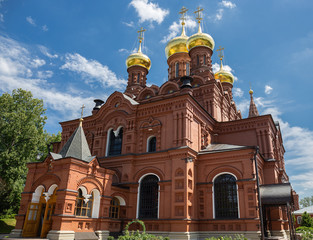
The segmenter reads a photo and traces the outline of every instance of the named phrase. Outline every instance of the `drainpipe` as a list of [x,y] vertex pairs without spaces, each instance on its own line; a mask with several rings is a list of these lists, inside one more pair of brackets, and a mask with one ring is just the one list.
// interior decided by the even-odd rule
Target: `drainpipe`
[[261,240],[264,240],[265,237],[264,232],[264,226],[263,217],[262,206],[260,192],[259,176],[258,172],[257,155],[259,152],[259,148],[257,145],[255,148],[254,159],[253,159],[255,163],[256,179],[257,185],[258,203],[259,214],[261,229]]

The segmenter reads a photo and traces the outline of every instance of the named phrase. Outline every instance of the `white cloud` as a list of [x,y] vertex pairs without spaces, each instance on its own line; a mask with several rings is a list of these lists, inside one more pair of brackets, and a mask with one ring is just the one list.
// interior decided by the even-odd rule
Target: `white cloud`
[[43,25],[42,28],[42,29],[44,32],[48,31],[48,29],[47,25]]
[[127,81],[123,79],[117,77],[115,73],[110,70],[107,66],[103,65],[95,60],[88,60],[82,56],[77,53],[73,54],[67,54],[66,57],[65,64],[60,69],[65,69],[81,74],[84,79],[86,83],[96,82],[100,82],[104,87],[110,87],[123,88],[127,83]]
[[273,88],[271,86],[267,85],[265,85],[265,94],[270,94],[272,92]]
[[3,22],[4,22],[4,16],[1,12],[0,14],[0,21]]
[[[44,100],[44,104],[51,109],[59,111],[59,113],[67,118],[77,118],[79,115],[79,109],[81,104],[83,103],[91,110],[93,106],[93,97],[84,97],[67,92],[63,92],[53,87],[51,83],[45,80],[45,78],[49,78],[53,76],[53,72],[49,70],[43,71],[37,71],[45,62],[44,60],[37,57],[34,58],[30,52],[26,48],[16,41],[6,37],[0,36],[0,92],[9,92],[17,88],[22,88],[32,92],[33,96]],[[36,72],[37,78],[32,78],[32,71]]]
[[[177,35],[181,33],[182,29],[182,28],[181,24],[177,22],[174,22],[170,25],[169,30],[169,34],[163,37],[164,38],[160,41],[163,43],[167,43],[170,39],[172,39],[177,36]],[[191,17],[187,16],[186,19],[185,25],[186,29],[186,34],[188,30],[194,31],[192,30],[196,29],[197,25],[196,21],[194,21]]]
[[38,59],[33,59],[31,64],[32,64],[33,67],[37,68],[42,66],[46,64],[45,60],[41,59],[36,58]]
[[30,16],[28,16],[27,18],[26,16],[26,21],[30,24],[34,26],[36,26],[35,20]]
[[[223,65],[223,70],[228,71],[226,72],[230,72],[232,73],[234,77],[234,81],[238,81],[238,76],[237,78],[234,74],[235,71],[228,65]],[[220,70],[220,64],[216,63],[215,62],[212,66],[213,72],[215,73]]]
[[125,53],[123,52],[128,53],[129,53],[129,50],[122,48],[117,51],[120,53]]
[[47,79],[52,77],[53,76],[53,72],[49,70],[45,71],[38,71],[37,73],[37,77],[40,79]]
[[132,27],[133,29],[134,25],[134,22],[132,21],[130,22],[122,22],[123,24],[129,27]]
[[241,98],[243,96],[244,92],[241,88],[234,88],[232,89],[233,93],[233,96],[236,97],[240,97]]
[[169,14],[169,10],[160,8],[157,4],[150,2],[147,0],[131,0],[130,5],[134,7],[139,17],[139,22],[142,23],[146,21],[151,23],[153,22],[157,22],[158,24],[162,23],[165,17]]
[[246,99],[241,100],[240,102],[236,103],[236,106],[237,110],[240,110],[243,118],[244,118],[249,109],[250,100]]
[[218,9],[215,15],[215,21],[220,21],[223,17],[224,9],[220,8],[221,9]]
[[56,54],[52,55],[49,51],[47,47],[41,45],[37,46],[39,47],[39,49],[41,52],[42,53],[46,56],[50,58],[58,58],[58,55]]
[[220,5],[226,8],[228,8],[232,9],[236,7],[236,4],[231,2],[231,1],[222,0],[224,1],[220,2]]

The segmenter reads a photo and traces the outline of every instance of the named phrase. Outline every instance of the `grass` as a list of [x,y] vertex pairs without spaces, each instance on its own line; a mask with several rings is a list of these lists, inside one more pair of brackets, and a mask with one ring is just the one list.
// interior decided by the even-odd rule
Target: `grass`
[[0,233],[3,234],[9,233],[15,228],[16,220],[11,218],[12,219],[0,219]]

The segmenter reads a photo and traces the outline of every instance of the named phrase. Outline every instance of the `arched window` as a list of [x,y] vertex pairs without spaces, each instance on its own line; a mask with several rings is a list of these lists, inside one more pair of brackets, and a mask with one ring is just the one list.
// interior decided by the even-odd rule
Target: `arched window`
[[147,152],[155,152],[156,150],[156,138],[157,137],[153,136],[149,138],[148,137],[147,148]]
[[190,74],[190,64],[188,63],[186,63],[186,76],[189,76]]
[[76,216],[91,217],[93,200],[93,194],[85,196],[83,196],[83,193],[81,189],[78,190],[78,195],[76,199],[75,210],[75,214]]
[[153,175],[147,175],[141,180],[140,185],[139,206],[139,219],[154,219],[158,218],[158,184],[159,180],[157,176]]
[[238,218],[238,204],[237,193],[236,178],[233,176],[229,174],[225,174],[218,176],[214,181],[214,198],[215,214],[215,218],[219,218],[228,219]]
[[112,218],[116,219],[119,218],[120,204],[119,200],[115,197],[110,201],[109,217]]
[[180,63],[176,62],[175,67],[175,77],[179,77],[179,64]]
[[197,66],[199,66],[200,65],[199,56],[198,54],[197,56]]
[[206,55],[204,55],[203,58],[203,65],[206,65]]
[[112,128],[109,133],[109,137],[108,154],[107,154],[108,156],[119,155],[121,154],[122,147],[123,129],[124,128],[120,128],[116,131],[112,131],[114,130]]

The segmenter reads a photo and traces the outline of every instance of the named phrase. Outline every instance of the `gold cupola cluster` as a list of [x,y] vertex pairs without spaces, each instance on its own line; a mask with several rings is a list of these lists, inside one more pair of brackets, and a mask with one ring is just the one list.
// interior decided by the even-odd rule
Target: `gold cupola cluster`
[[126,63],[127,69],[133,66],[140,66],[145,68],[149,71],[151,67],[151,62],[150,58],[146,55],[142,53],[141,49],[141,45],[143,40],[143,32],[145,31],[142,27],[141,30],[138,31],[139,35],[139,46],[138,51],[128,56],[127,60],[126,58]]
[[215,44],[214,40],[213,39],[209,34],[203,33],[202,34],[201,25],[201,19],[202,21],[201,13],[203,9],[198,8],[198,10],[194,13],[197,14],[196,20],[197,18],[199,26],[198,28],[198,32],[190,37],[186,36],[185,31],[185,22],[186,18],[185,15],[188,9],[187,10],[184,6],[179,14],[182,14],[181,21],[182,19],[182,31],[181,35],[170,40],[167,45],[165,49],[165,52],[167,59],[172,55],[176,53],[186,52],[187,53],[193,48],[198,46],[202,46],[210,48],[213,51]]
[[220,48],[216,50],[220,52],[219,53],[218,55],[221,61],[220,68],[221,69],[214,74],[215,78],[215,79],[219,79],[221,83],[229,83],[233,85],[234,79],[234,77],[231,72],[226,71],[223,69],[223,65],[222,61],[224,56],[222,51],[225,49],[220,47]]

